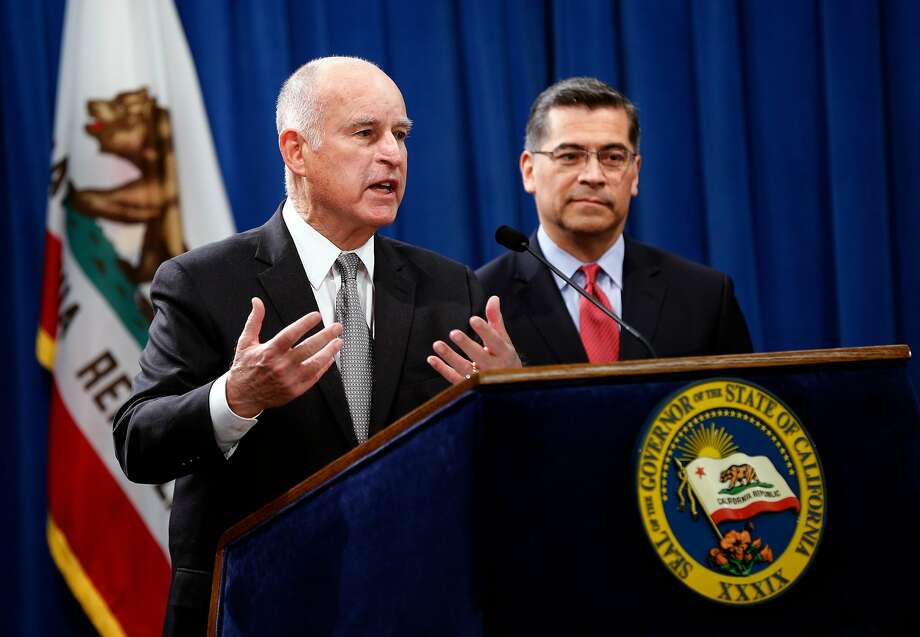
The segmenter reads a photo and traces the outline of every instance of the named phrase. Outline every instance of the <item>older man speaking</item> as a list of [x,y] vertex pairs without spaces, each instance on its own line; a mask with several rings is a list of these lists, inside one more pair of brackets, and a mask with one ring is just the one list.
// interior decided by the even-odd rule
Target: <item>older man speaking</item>
[[[176,482],[169,534],[173,573],[166,623],[166,634],[204,633],[217,538],[224,530],[447,386],[474,369],[520,365],[501,322],[497,298],[488,302],[485,321],[477,316],[484,308],[481,288],[468,268],[430,252],[376,235],[377,229],[394,221],[407,184],[407,137],[412,126],[397,85],[375,65],[355,58],[322,58],[302,66],[284,83],[277,104],[278,141],[285,168],[287,200],[263,226],[164,262],[153,281],[151,295],[156,311],[132,396],[114,418],[114,436],[119,462],[130,480],[153,483]],[[433,343],[446,335],[471,358],[427,361]],[[468,325],[480,336],[481,344],[456,328]],[[449,355],[442,341],[434,349]]]

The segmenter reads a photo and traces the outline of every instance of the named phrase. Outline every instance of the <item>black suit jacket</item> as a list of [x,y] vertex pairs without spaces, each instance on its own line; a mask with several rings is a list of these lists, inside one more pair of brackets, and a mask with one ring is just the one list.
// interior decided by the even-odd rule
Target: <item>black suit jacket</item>
[[[306,313],[318,310],[314,295],[279,209],[264,226],[192,251],[163,263],[152,282],[151,295],[156,310],[131,399],[118,411],[114,423],[115,452],[126,475],[135,482],[162,483],[176,479],[169,534],[173,573],[167,631],[173,633],[177,609],[189,609],[196,621],[205,621],[217,540],[225,529],[357,445],[340,376],[334,364],[313,389],[282,407],[266,410],[227,461],[217,446],[210,417],[208,396],[212,382],[229,368],[254,295],[264,300],[266,312],[260,337],[262,343]],[[375,242],[374,303],[374,379],[370,428],[371,435],[448,386],[425,362],[433,341],[446,336],[451,329],[464,329],[471,314],[482,314],[483,294],[470,269],[433,253],[377,235]]]
[[[658,355],[664,357],[751,352],[752,346],[747,326],[734,294],[733,283],[728,275],[625,237],[622,304],[624,321],[648,339]],[[487,294],[501,297],[505,325],[518,352],[527,365],[574,363],[589,362],[578,332],[566,308],[553,274],[530,254],[510,252],[476,270]],[[642,343],[623,331],[621,338],[621,359],[625,360],[649,357]],[[531,238],[531,247],[542,255],[535,233]]]

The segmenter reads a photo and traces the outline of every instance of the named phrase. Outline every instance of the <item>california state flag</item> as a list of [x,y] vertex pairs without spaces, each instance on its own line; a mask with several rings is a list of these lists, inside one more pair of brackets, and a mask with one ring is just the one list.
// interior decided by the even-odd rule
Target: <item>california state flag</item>
[[146,291],[159,263],[185,250],[232,234],[234,227],[215,156],[195,70],[176,11],[171,1],[69,0],[66,12],[59,80],[47,222],[45,274],[37,357],[53,374],[49,451],[49,507],[47,539],[54,560],[97,629],[104,635],[160,635],[170,577],[166,536],[172,485],[137,485],[126,480],[114,456],[111,416],[130,393],[152,311]]
[[702,506],[716,524],[726,520],[745,520],[764,512],[792,509],[798,510],[800,505],[798,499],[767,456],[751,456],[741,453],[735,453],[724,458],[699,457],[686,466],[686,473],[691,486]]

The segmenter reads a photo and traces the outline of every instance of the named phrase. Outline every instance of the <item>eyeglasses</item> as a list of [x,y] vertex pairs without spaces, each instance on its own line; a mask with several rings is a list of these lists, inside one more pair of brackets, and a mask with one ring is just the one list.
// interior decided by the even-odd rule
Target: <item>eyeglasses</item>
[[582,148],[565,146],[549,151],[530,151],[533,153],[547,156],[555,163],[564,168],[571,168],[582,167],[587,163],[589,156],[595,155],[599,163],[606,173],[613,175],[620,175],[625,172],[634,159],[639,154],[620,147],[591,151]]

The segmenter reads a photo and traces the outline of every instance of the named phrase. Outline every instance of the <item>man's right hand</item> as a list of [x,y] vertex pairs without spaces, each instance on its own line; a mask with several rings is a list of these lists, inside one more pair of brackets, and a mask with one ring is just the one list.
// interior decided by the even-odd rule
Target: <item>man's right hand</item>
[[334,323],[294,346],[298,339],[322,321],[319,311],[308,314],[289,325],[267,342],[259,343],[259,336],[265,312],[264,303],[258,298],[252,298],[252,309],[240,336],[226,385],[226,397],[230,409],[239,416],[247,418],[254,417],[267,408],[283,405],[301,395],[313,386],[332,364],[343,344],[339,337],[343,329],[341,323]]

